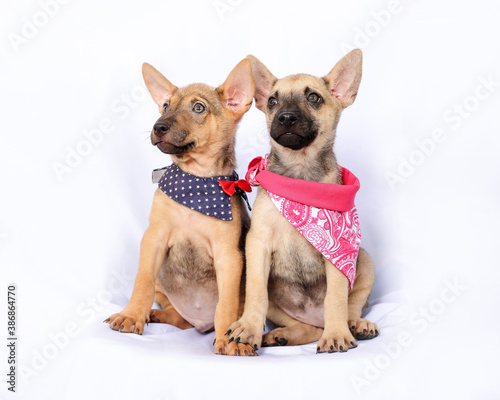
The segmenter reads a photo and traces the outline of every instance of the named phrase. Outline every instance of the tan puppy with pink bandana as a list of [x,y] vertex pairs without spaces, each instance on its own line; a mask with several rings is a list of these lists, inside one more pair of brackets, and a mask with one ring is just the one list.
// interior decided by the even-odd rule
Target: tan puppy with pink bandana
[[[249,56],[256,86],[255,98],[257,107],[265,113],[271,138],[271,152],[268,157],[255,159],[251,164],[247,178],[251,183],[260,185],[253,210],[251,227],[246,240],[247,274],[245,309],[241,318],[231,325],[227,333],[230,342],[244,343],[254,347],[284,345],[297,345],[318,341],[317,352],[344,352],[357,346],[356,339],[371,339],[379,334],[377,325],[361,317],[374,283],[374,266],[367,252],[360,248],[360,229],[354,198],[360,183],[351,172],[337,164],[333,148],[337,125],[342,110],[354,102],[361,78],[362,52],[355,49],[338,62],[328,75],[322,78],[302,74],[276,79],[256,57]],[[266,315],[278,328],[262,336]]]

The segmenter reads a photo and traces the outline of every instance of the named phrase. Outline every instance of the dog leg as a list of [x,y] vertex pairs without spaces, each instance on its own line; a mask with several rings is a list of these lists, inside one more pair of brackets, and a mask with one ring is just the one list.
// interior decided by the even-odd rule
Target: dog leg
[[155,285],[155,301],[160,305],[162,309],[151,309],[149,319],[150,323],[164,323],[175,326],[181,329],[188,329],[194,327],[186,321],[175,309],[171,304],[167,296],[159,282],[157,281]]
[[349,288],[347,279],[338,269],[325,259],[325,264],[327,283],[327,291],[324,303],[324,316],[325,326],[323,334],[318,342],[317,353],[330,352],[344,352],[352,348],[357,347],[356,341],[352,335],[347,324],[348,314],[348,296]]
[[357,262],[356,275],[354,286],[349,295],[348,306],[348,322],[351,332],[357,340],[371,339],[379,335],[379,331],[377,325],[361,317],[364,310],[368,303],[368,299],[372,291],[374,280],[374,267],[372,259],[364,249],[360,248]]
[[219,299],[216,309],[214,322],[215,334],[214,342],[216,354],[225,355],[255,355],[255,349],[250,345],[236,341],[230,341],[229,336],[224,334],[228,331],[230,324],[238,318],[240,291],[240,285],[243,268],[243,257],[242,253],[236,250],[236,245],[231,245],[221,248],[215,249],[214,260],[216,270]]
[[262,347],[281,346],[290,345],[288,346],[305,344],[318,341],[323,333],[323,329],[307,324],[298,321],[287,314],[270,301],[267,318],[280,327],[273,330],[264,335],[262,341]]
[[[131,333],[142,334],[144,330],[144,325],[149,322],[150,310],[154,301],[155,291],[155,283],[160,269],[166,254],[166,245],[169,232],[160,224],[155,225],[151,225],[146,231],[141,242],[140,258],[138,272],[135,280],[134,287],[129,304],[119,313],[114,314],[104,321],[109,323],[112,329],[122,332]],[[153,203],[153,207],[151,212],[150,221],[160,220],[157,213],[161,214],[162,202],[156,199],[164,194],[157,191]]]
[[[265,224],[252,222],[254,228],[251,228],[247,236],[246,245],[247,264],[246,267],[246,288],[245,307],[242,317],[231,325],[226,333],[230,336],[229,340],[248,344],[256,350],[260,347],[262,340],[262,335],[265,323],[268,306],[268,296],[267,285],[269,276],[271,261],[271,251],[269,247],[272,233]],[[254,220],[260,217],[254,214]],[[256,205],[255,210],[260,208]],[[256,226],[264,228],[255,228]],[[259,200],[259,196],[255,203]]]

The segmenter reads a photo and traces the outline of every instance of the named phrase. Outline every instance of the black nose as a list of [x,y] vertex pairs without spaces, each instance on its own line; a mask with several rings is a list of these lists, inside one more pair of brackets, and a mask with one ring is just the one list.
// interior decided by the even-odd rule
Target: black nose
[[286,127],[289,127],[296,123],[298,119],[296,113],[294,112],[282,112],[278,115],[278,119],[279,123]]
[[160,137],[166,134],[170,128],[170,126],[168,123],[161,121],[157,121],[159,122],[156,122],[153,128],[155,134],[159,137]]

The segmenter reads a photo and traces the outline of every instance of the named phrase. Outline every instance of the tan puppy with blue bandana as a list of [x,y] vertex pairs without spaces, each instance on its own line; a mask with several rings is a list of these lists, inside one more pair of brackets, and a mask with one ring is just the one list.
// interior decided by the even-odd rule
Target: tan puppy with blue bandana
[[[153,200],[149,226],[142,239],[139,267],[131,299],[123,311],[111,316],[106,320],[115,331],[142,334],[147,322],[164,322],[184,329],[194,326],[200,333],[215,329],[215,354],[238,355],[254,355],[254,349],[247,344],[230,343],[224,333],[239,314],[241,276],[243,268],[243,242],[249,221],[234,173],[235,165],[234,144],[237,125],[244,113],[250,108],[255,93],[250,61],[245,59],[235,67],[221,86],[213,88],[203,84],[194,84],[178,89],[148,63],[143,66],[144,80],[162,115],[155,124],[151,134],[151,143],[172,157],[173,164],[164,175]],[[201,205],[194,205],[168,190],[171,182],[183,184],[178,189],[185,195],[207,196],[203,201],[210,205],[217,193],[225,202],[220,212],[212,211],[203,213]],[[209,182],[210,191],[187,187],[181,181],[189,177],[190,183]],[[151,310],[154,299],[162,306],[161,310]],[[223,180],[224,190],[218,184],[219,179]]]

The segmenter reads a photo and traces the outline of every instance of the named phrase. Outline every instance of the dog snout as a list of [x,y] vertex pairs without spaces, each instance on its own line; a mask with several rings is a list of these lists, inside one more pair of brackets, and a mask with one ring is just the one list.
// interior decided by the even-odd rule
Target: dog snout
[[282,125],[286,127],[289,127],[295,124],[298,120],[297,114],[294,112],[290,112],[286,111],[288,112],[281,112],[278,116],[278,122]]
[[153,128],[153,131],[156,136],[161,137],[165,135],[169,130],[171,125],[164,121],[159,121],[157,122],[156,122]]

